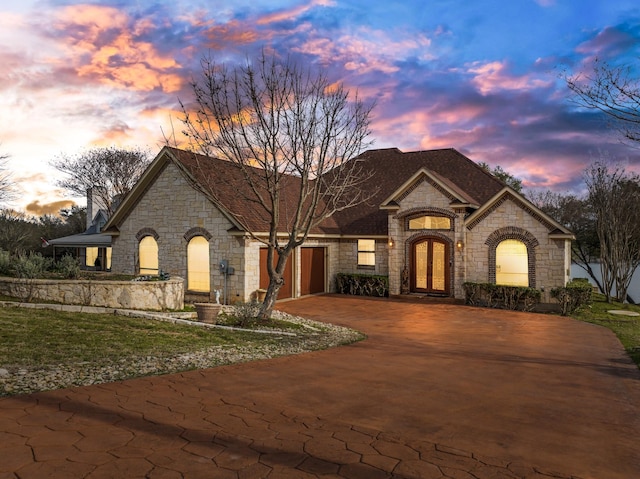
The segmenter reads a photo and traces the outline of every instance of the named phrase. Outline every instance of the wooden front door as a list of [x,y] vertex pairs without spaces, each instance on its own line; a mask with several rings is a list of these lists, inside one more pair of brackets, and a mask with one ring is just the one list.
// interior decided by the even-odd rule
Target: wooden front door
[[447,243],[435,238],[426,238],[413,243],[412,248],[412,263],[411,290],[415,292],[448,295],[450,291],[449,282],[450,274],[449,251],[449,247]]

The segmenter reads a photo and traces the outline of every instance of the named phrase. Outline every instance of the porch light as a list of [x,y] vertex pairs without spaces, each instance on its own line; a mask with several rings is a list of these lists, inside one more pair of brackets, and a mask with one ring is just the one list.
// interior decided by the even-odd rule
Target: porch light
[[392,237],[389,237],[388,241],[388,245],[390,248],[394,246],[394,241]]
[[458,240],[456,243],[456,248],[459,250],[457,251],[462,251],[464,247],[464,242],[462,240]]

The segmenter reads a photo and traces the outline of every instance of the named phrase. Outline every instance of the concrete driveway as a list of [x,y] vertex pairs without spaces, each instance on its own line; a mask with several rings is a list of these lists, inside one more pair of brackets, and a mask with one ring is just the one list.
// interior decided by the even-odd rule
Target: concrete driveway
[[0,477],[156,477],[387,478],[556,478],[631,479],[640,477],[640,371],[630,362],[616,338],[608,330],[557,316],[500,311],[452,305],[325,295],[279,304],[281,310],[313,319],[344,325],[366,332],[368,339],[353,345],[301,355],[200,371],[0,399]]

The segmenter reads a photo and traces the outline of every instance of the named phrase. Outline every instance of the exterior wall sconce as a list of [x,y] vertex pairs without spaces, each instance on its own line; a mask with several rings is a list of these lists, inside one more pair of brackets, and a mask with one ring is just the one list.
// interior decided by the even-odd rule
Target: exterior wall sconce
[[388,241],[388,245],[391,249],[394,245],[394,241],[393,238],[389,237]]
[[462,240],[458,240],[456,243],[456,246],[457,250],[461,252],[464,248],[464,242]]

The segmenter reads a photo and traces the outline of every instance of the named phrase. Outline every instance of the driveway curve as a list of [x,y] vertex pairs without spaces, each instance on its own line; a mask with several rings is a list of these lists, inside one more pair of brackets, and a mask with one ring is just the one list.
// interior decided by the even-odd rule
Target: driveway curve
[[628,358],[614,335],[605,329],[558,316],[502,311],[428,302],[324,295],[278,304],[279,309],[308,318],[347,326],[367,333],[366,341],[330,350],[206,370],[0,399],[0,477],[127,477],[304,478],[308,477],[379,478],[536,478],[632,479],[640,476],[640,450],[636,445],[640,426],[640,372]]

